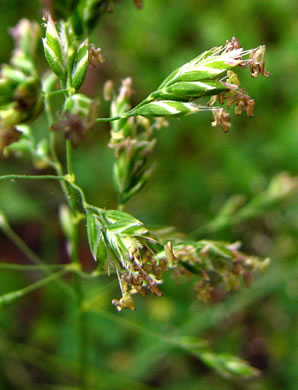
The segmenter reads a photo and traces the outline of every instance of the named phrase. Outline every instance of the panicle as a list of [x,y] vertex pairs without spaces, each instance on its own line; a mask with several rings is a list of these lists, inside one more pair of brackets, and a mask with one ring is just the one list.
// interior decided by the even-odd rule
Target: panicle
[[115,299],[112,302],[119,311],[125,308],[135,309],[135,307],[132,295],[138,293],[143,295],[149,290],[154,294],[158,296],[162,295],[158,285],[161,283],[163,274],[167,269],[165,260],[157,261],[155,258],[155,251],[150,246],[156,242],[150,234],[147,228],[138,220],[127,213],[114,210],[93,210],[89,213],[87,222],[89,243],[94,257],[110,272],[113,268],[117,273],[122,295],[121,300]]
[[52,71],[56,74],[60,81],[62,87],[68,89],[68,94],[71,95],[75,93],[81,86],[85,78],[89,62],[93,62],[97,59],[101,58],[100,53],[100,49],[96,49],[92,45],[89,51],[89,42],[87,38],[82,41],[80,39],[75,33],[72,25],[62,20],[56,24],[51,17],[49,13],[46,18],[46,31],[45,38],[43,38],[43,44],[45,56]]
[[269,264],[269,259],[261,260],[256,257],[249,256],[239,251],[240,243],[238,242],[232,244],[224,242],[207,240],[196,241],[190,241],[177,239],[173,242],[169,242],[165,245],[164,250],[157,254],[155,258],[166,260],[169,268],[174,268],[174,277],[177,280],[183,276],[194,276],[198,279],[195,285],[195,290],[198,298],[206,302],[215,301],[222,298],[231,291],[238,290],[242,284],[249,286],[253,278],[256,273],[265,271]]
[[[150,157],[155,146],[155,139],[157,127],[156,122],[140,116],[125,118],[112,123],[111,136],[109,147],[113,149],[115,154],[115,161],[113,169],[113,173],[114,185],[118,194],[119,199],[119,203],[121,207],[132,197],[141,190],[146,183],[152,172],[152,167],[150,163]],[[122,81],[122,84],[117,95],[113,91],[112,82],[106,82],[104,93],[106,99],[112,98],[111,111],[111,116],[120,116],[130,108],[130,99],[133,92],[131,79],[129,78]],[[159,127],[163,124],[159,121]]]
[[[253,110],[255,102],[240,86],[240,82],[238,77],[234,70],[238,67],[249,67],[252,76],[255,77],[260,74],[266,77],[271,76],[265,69],[264,55],[265,53],[265,46],[261,46],[255,49],[245,50],[242,48],[238,39],[233,37],[231,41],[226,40],[226,46],[215,47],[205,52],[172,72],[161,84],[157,90],[153,92],[142,102],[123,116],[126,117],[140,115],[150,118],[155,117],[179,117],[203,111],[212,111],[214,119],[211,126],[220,125],[226,133],[230,127],[230,118],[226,111],[212,106],[217,102],[221,104],[226,103],[226,110],[235,105],[235,114],[239,115],[244,111],[249,117],[253,116]],[[212,96],[208,105],[199,105],[196,100]]]

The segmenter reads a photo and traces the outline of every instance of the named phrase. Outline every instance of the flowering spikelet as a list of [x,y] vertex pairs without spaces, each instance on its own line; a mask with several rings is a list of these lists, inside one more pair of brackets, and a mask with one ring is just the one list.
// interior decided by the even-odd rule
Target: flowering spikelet
[[201,107],[191,102],[183,102],[167,100],[159,100],[147,104],[135,110],[136,114],[139,115],[149,117],[178,117],[192,114],[200,111]]
[[[224,131],[228,131],[230,125],[229,121],[230,117],[223,109],[213,106],[217,101],[221,104],[227,103],[227,109],[234,105],[236,115],[240,115],[244,110],[250,118],[253,114],[253,109],[255,101],[248,96],[244,89],[240,88],[240,83],[236,73],[231,70],[238,66],[243,67],[249,67],[253,78],[261,74],[266,77],[271,76],[265,69],[264,57],[265,51],[265,46],[261,46],[255,49],[248,50],[244,50],[236,38],[232,38],[231,42],[227,40],[225,46],[216,47],[203,53],[174,71],[162,82],[158,89],[150,94],[146,99],[122,117],[140,115],[148,117],[179,117],[203,111],[212,111],[214,118],[212,125],[215,126],[221,125]],[[197,104],[195,100],[206,96],[211,96],[210,103],[206,106]]]
[[[249,286],[255,273],[266,270],[270,259],[262,260],[245,254],[239,251],[240,246],[238,242],[232,244],[224,242],[207,240],[194,241],[181,239],[178,235],[169,242],[166,237],[162,238],[163,233],[156,231],[157,239],[150,233],[143,223],[127,213],[114,210],[104,210],[91,207],[87,217],[87,227],[89,242],[93,256],[108,273],[115,271],[117,275],[122,293],[121,300],[115,299],[111,302],[120,310],[124,308],[135,309],[133,295],[137,293],[144,295],[149,290],[154,294],[158,296],[162,295],[158,285],[162,283],[163,273],[169,269],[173,269],[173,275],[177,279],[184,275],[196,276],[195,290],[198,297],[205,302],[213,301],[233,290],[238,290],[242,284]],[[162,242],[167,242],[162,250]],[[171,232],[172,237],[176,236]]]
[[68,88],[70,94],[75,93],[81,86],[85,78],[88,66],[89,58],[89,47],[88,38],[80,42],[74,33],[72,26],[63,21],[56,25],[49,14],[47,15],[46,30],[45,38],[43,38],[43,45],[46,58],[50,67],[60,80],[62,86]]
[[199,279],[195,285],[195,291],[200,299],[207,302],[215,299],[217,293],[222,289],[226,292],[240,289],[241,283],[248,287],[255,272],[263,271],[268,267],[269,259],[262,261],[255,257],[246,255],[239,251],[240,244],[238,242],[233,244],[223,242],[207,240],[203,240],[195,242],[191,241],[175,240],[174,245],[171,241],[165,245],[164,250],[156,255],[156,259],[167,259],[168,268],[174,268],[174,276],[176,279],[184,275],[195,275]]
[[99,210],[99,208],[97,213],[94,209],[88,217],[88,231],[89,243],[94,257],[100,261],[107,268],[109,272],[114,269],[117,273],[122,294],[122,298],[119,300],[115,299],[111,302],[120,310],[127,307],[134,310],[135,306],[133,300],[132,295],[136,293],[145,294],[147,290],[158,296],[162,295],[158,285],[161,281],[163,273],[167,269],[165,260],[156,261],[154,251],[149,244],[156,242],[142,223],[127,213],[113,210]]
[[61,81],[66,82],[66,55],[65,50],[66,46],[66,42],[63,41],[62,36],[58,32],[55,24],[50,15],[49,14],[47,18],[46,29],[46,35],[43,39],[43,43],[44,51],[46,58],[53,72],[58,76]]
[[[142,189],[150,176],[152,171],[150,164],[150,157],[154,148],[156,141],[155,137],[157,128],[160,127],[160,122],[153,121],[143,117],[137,116],[112,122],[111,137],[109,147],[113,149],[115,153],[115,161],[113,169],[113,174],[114,184],[119,197],[119,203],[121,207],[133,196]],[[111,108],[111,116],[118,116],[130,109],[130,98],[133,92],[131,78],[124,79],[117,95],[113,90],[111,82],[107,82],[105,86],[105,98],[112,99]],[[164,121],[163,125],[167,125]]]

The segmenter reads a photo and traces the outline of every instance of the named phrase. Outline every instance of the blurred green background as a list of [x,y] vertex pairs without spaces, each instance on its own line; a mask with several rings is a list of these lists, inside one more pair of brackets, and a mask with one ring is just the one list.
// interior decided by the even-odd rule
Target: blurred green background
[[[171,71],[206,50],[236,36],[245,49],[266,44],[266,66],[273,77],[251,79],[247,70],[239,70],[241,83],[256,101],[254,118],[233,117],[231,131],[226,135],[218,128],[211,128],[209,112],[171,121],[169,127],[161,130],[153,158],[157,163],[153,176],[142,192],[128,203],[127,210],[146,224],[160,224],[177,226],[178,230],[187,233],[208,222],[231,195],[238,194],[251,198],[266,188],[272,177],[284,171],[294,176],[298,171],[297,135],[298,116],[297,93],[298,87],[297,68],[298,7],[294,0],[237,1],[178,0],[164,1],[145,0],[143,10],[137,10],[132,1],[124,0],[116,4],[113,13],[105,15],[91,39],[103,52],[106,62],[96,69],[91,69],[82,90],[92,96],[100,96],[101,117],[109,116],[108,107],[102,97],[103,82],[108,79],[114,80],[116,87],[127,75],[133,78],[136,104],[152,92]],[[293,199],[259,217],[205,237],[233,242],[240,239],[246,252],[271,258],[270,270],[248,289],[241,291],[222,303],[210,306],[197,302],[190,282],[176,284],[169,275],[163,286],[164,296],[160,298],[149,296],[136,298],[137,310],[117,313],[110,301],[119,295],[117,283],[112,277],[85,281],[84,288],[87,304],[89,347],[89,372],[94,389],[172,389],[265,390],[294,389],[298,381],[297,299],[296,295],[298,203]],[[76,302],[53,284],[0,311],[0,389],[75,389],[78,375],[77,355],[78,335]],[[13,227],[35,252],[51,264],[65,261],[67,257],[64,239],[56,216],[63,197],[56,183],[18,182],[0,183],[0,209],[4,211]],[[115,208],[117,199],[112,185],[113,152],[106,146],[109,139],[109,125],[100,125],[74,153],[74,167],[79,183],[84,189],[90,203],[107,208]],[[243,383],[222,378],[186,352],[166,342],[164,335],[195,336],[207,340],[214,351],[233,353],[247,360],[262,371],[261,377]],[[0,0],[0,57],[2,63],[9,61],[12,43],[8,30],[22,17],[41,20],[41,8],[38,1]],[[43,277],[39,273],[0,271],[0,295],[18,289]],[[40,173],[33,169],[30,159],[19,159],[12,156],[0,162],[0,174],[15,173]],[[26,263],[27,259],[5,236],[0,236],[0,261]],[[90,258],[83,226],[81,244],[81,258],[86,262]],[[46,131],[46,122],[43,116],[33,125],[37,138]],[[40,50],[40,69],[47,69]]]

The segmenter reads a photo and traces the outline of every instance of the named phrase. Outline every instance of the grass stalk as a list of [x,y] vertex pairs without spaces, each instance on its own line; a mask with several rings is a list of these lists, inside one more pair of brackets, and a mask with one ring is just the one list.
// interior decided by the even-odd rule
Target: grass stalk
[[26,287],[0,296],[0,307],[4,307],[12,303],[16,300],[23,297],[33,291],[39,288],[44,286],[53,281],[58,279],[66,273],[69,272],[69,267],[64,267],[66,268],[62,270],[52,274]]
[[[77,273],[74,277],[74,285],[76,293],[79,319],[78,322],[79,346],[79,365],[80,369],[79,378],[79,385],[81,390],[86,390],[87,378],[86,372],[87,368],[87,350],[88,346],[87,339],[87,313],[81,309],[84,298],[81,277]],[[70,190],[73,221],[73,227],[71,241],[71,257],[74,264],[80,265],[78,253],[78,228],[80,219],[77,218],[79,212],[77,208],[77,192],[75,188],[71,186]],[[72,182],[75,181],[75,177],[72,164],[72,146],[70,140],[66,140],[66,152],[68,176]],[[80,191],[83,203],[85,199],[82,191]]]
[[[0,215],[1,222],[0,224],[0,228],[3,232],[28,259],[37,266],[44,271],[49,274],[53,271],[43,263],[43,262],[31,249],[22,239],[11,227],[8,223],[6,219],[5,219]],[[73,291],[71,287],[66,283],[62,280],[55,280],[56,284],[66,292],[73,295]],[[0,264],[0,268],[4,266],[3,264]],[[19,266],[18,264],[14,266]],[[13,266],[12,264],[9,266]]]

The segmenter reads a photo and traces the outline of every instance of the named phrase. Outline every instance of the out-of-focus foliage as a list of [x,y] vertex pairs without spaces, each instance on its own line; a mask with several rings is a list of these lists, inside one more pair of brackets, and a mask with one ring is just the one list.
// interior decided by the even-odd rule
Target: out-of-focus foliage
[[[116,83],[129,76],[134,79],[135,103],[145,98],[173,70],[208,48],[222,44],[233,36],[237,37],[244,48],[267,44],[267,68],[273,74],[270,80],[259,78],[251,83],[248,72],[239,72],[256,101],[253,119],[235,118],[230,132],[226,135],[217,128],[210,128],[210,116],[206,112],[183,120],[172,120],[169,127],[160,130],[155,151],[157,166],[145,190],[128,203],[127,209],[147,224],[153,223],[175,225],[183,232],[201,231],[204,238],[230,241],[241,240],[245,251],[271,259],[270,270],[247,290],[237,293],[224,302],[209,306],[196,302],[193,290],[194,280],[180,280],[179,285],[169,276],[162,287],[166,295],[157,299],[148,295],[137,302],[137,311],[118,314],[109,302],[117,293],[117,285],[106,277],[86,281],[84,306],[89,323],[89,372],[93,389],[171,389],[266,390],[293,389],[297,380],[297,324],[295,320],[295,278],[297,274],[297,243],[298,203],[292,198],[249,219],[213,230],[203,229],[218,213],[231,196],[239,194],[248,200],[265,191],[272,178],[284,171],[294,176],[298,171],[297,144],[298,139],[297,78],[297,6],[294,0],[274,0],[270,2],[225,0],[221,1],[145,1],[142,11],[136,9],[132,1],[122,0],[111,15],[105,15],[93,34],[93,41],[101,48],[106,62],[95,68],[90,68],[82,90],[92,97],[102,90],[105,79],[113,79]],[[0,388],[7,389],[62,389],[76,382],[78,376],[77,351],[77,312],[75,301],[55,286],[50,285],[0,312]],[[64,262],[67,256],[62,234],[57,225],[57,209],[62,197],[56,184],[0,182],[0,206],[23,239],[49,263]],[[109,125],[99,125],[74,152],[74,170],[91,203],[109,208],[115,207],[117,200],[112,184],[113,151],[106,146],[109,141]],[[212,350],[219,354],[228,351],[247,360],[261,372],[258,378],[242,383],[218,376],[204,365],[188,347],[183,337],[206,338]],[[1,62],[8,62],[13,44],[7,30],[23,17],[40,19],[39,1],[1,0],[0,5],[0,28]],[[18,289],[39,278],[38,272],[22,273],[0,270],[0,294]],[[32,172],[31,160],[18,159],[11,156],[0,163],[0,173]],[[28,260],[2,235],[0,245],[0,261],[24,262]],[[37,142],[47,130],[45,119],[40,117],[33,129]],[[90,265],[86,234],[82,230],[81,257]],[[99,109],[102,116],[108,116],[108,107],[102,98]],[[40,66],[46,68],[46,64],[40,55]]]

